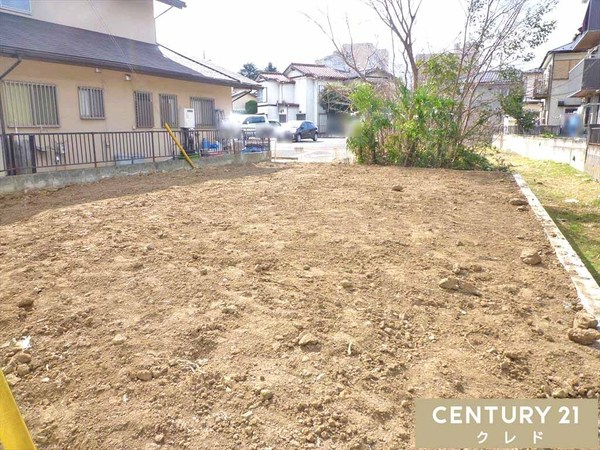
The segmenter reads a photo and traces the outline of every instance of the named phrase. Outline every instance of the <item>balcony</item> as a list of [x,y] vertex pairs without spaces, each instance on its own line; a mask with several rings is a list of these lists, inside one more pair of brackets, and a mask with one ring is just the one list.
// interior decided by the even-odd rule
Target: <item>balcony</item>
[[600,58],[585,58],[569,72],[569,91],[574,93],[569,96],[584,98],[594,94],[600,92]]
[[589,0],[588,8],[584,20],[580,35],[576,39],[573,51],[585,51],[597,46],[600,41],[600,0]]
[[543,99],[547,98],[548,94],[548,84],[544,81],[540,80],[536,80],[534,85],[533,94],[533,98],[536,99]]

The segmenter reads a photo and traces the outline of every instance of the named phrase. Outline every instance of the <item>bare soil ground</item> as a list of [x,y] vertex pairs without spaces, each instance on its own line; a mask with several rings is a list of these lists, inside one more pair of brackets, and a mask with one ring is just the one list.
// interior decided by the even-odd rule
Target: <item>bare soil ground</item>
[[[519,191],[508,174],[331,165],[279,166],[263,165],[114,179],[95,184],[0,198],[0,362],[9,373],[14,392],[39,449],[263,449],[267,448],[380,449],[413,448],[414,399],[422,397],[599,397],[600,351],[570,342],[566,335],[578,306],[575,292],[531,211],[519,211],[507,201]],[[481,297],[440,289],[438,281],[452,275],[476,285]],[[529,267],[519,259],[525,246],[541,251],[543,263]],[[31,350],[18,353],[13,340],[31,336]]]

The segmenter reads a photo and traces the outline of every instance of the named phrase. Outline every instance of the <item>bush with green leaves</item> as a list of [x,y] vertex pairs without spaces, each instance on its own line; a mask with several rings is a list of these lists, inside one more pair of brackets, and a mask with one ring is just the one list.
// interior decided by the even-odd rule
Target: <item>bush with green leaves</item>
[[250,100],[245,103],[245,110],[246,114],[256,114],[258,111],[258,104],[256,100]]
[[459,126],[455,118],[456,103],[453,99],[442,95],[425,85],[413,90],[403,87],[399,88],[394,98],[385,98],[371,85],[363,84],[356,87],[351,95],[352,107],[360,122],[348,140],[348,147],[355,155],[358,163],[391,164],[404,166],[491,170],[493,166],[477,148],[465,145],[461,139]]

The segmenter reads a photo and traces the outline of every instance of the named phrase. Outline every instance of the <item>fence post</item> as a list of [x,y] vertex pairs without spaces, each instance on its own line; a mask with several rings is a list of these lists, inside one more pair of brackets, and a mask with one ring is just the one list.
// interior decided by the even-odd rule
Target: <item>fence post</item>
[[15,136],[13,135],[9,135],[8,144],[8,149],[7,147],[8,153],[8,167],[10,167],[9,174],[10,175],[17,175],[17,171],[15,154],[14,143]]
[[155,137],[161,132],[155,133],[156,132],[151,132],[151,144],[152,160],[154,164],[155,162]]
[[2,149],[3,166],[5,171],[6,171],[7,175],[9,175],[9,166],[10,168],[8,157],[9,157],[8,153],[9,143],[9,137],[8,135],[3,133],[1,136],[0,148]]
[[97,164],[96,145],[96,133],[92,133],[92,149],[93,155],[94,167],[97,168]]
[[33,135],[29,135],[28,138],[29,142],[29,146],[31,163],[31,173],[33,174],[37,173],[36,149],[35,140],[35,136]]

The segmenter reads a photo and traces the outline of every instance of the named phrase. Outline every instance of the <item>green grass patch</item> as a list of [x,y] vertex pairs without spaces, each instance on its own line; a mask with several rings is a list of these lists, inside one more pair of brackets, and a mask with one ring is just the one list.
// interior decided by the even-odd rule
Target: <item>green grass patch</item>
[[600,183],[588,176],[567,165],[548,161],[537,161],[514,154],[502,152],[496,156],[510,166],[511,171],[521,174],[534,192],[559,228],[573,247],[598,283],[600,283]]

